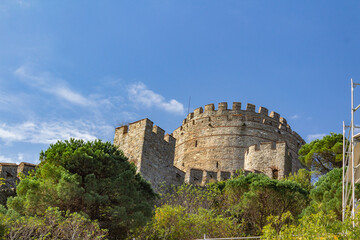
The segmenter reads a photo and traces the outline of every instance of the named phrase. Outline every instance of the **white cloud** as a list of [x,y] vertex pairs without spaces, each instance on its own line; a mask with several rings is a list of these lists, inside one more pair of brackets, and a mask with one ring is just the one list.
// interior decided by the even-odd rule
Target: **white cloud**
[[298,119],[299,117],[299,115],[297,114],[294,115],[289,118],[294,119]]
[[18,0],[16,1],[19,6],[24,8],[29,7],[30,7],[31,3],[30,5],[30,1],[26,0]]
[[321,139],[328,134],[324,134],[318,133],[320,134],[311,134],[307,136],[308,143],[309,142],[310,142],[317,139]]
[[[49,144],[57,142],[59,140],[66,140],[71,138],[82,139],[88,141],[94,140],[97,138],[94,134],[94,132],[106,132],[113,131],[113,127],[109,126],[98,126],[94,124],[89,123],[80,121],[70,122],[63,121],[61,122],[42,122],[38,123],[32,122],[25,122],[20,124],[14,125],[0,124],[0,139],[7,143],[14,142],[23,142],[41,144]],[[22,155],[18,155],[19,161]]]
[[0,162],[12,163],[14,161],[12,159],[4,156],[0,155]]
[[20,153],[18,153],[18,159],[21,163],[22,162],[24,158],[24,154]]
[[137,83],[130,86],[128,90],[130,100],[134,102],[142,105],[148,108],[155,107],[159,108],[163,108],[165,111],[177,114],[184,114],[184,107],[181,103],[174,99],[169,100],[171,101],[166,101],[164,97],[148,89],[145,84],[141,83]]
[[0,110],[2,110],[13,111],[15,108],[21,111],[23,111],[24,106],[24,102],[25,104],[29,98],[28,97],[26,94],[17,92],[18,93],[7,93],[3,91],[0,91]]
[[69,88],[64,80],[53,77],[50,73],[45,72],[34,74],[28,69],[28,67],[23,65],[17,69],[14,73],[25,83],[31,86],[39,89],[44,92],[54,95],[71,103],[78,105],[85,106],[94,105],[95,103],[90,99],[88,99],[80,94],[74,91]]
[[8,163],[12,163],[21,164],[19,163],[23,162],[24,156],[22,153],[18,153],[17,157],[11,158],[13,157],[7,157],[0,155],[0,162]]

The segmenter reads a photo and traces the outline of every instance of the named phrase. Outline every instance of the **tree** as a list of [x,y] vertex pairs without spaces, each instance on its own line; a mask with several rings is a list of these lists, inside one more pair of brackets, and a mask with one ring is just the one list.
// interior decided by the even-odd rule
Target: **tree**
[[224,192],[225,196],[221,208],[242,223],[242,230],[249,235],[255,235],[260,234],[262,229],[267,223],[267,218],[271,215],[279,216],[280,219],[285,213],[290,212],[295,218],[302,212],[303,208],[307,205],[309,192],[296,182],[285,179],[281,180],[270,179],[270,178],[263,174],[250,173],[246,176],[242,174],[235,178],[227,181],[225,184]]
[[[311,201],[308,207],[304,210],[303,215],[308,215],[322,211],[327,213],[331,211],[336,215],[339,220],[341,220],[342,214],[342,168],[336,168],[320,177],[318,181],[316,182],[314,188],[310,192],[310,197]],[[355,186],[356,190],[355,193],[357,200],[360,196],[360,187],[358,183]]]
[[7,239],[82,239],[105,239],[107,235],[107,231],[101,229],[96,221],[92,221],[85,216],[78,213],[63,212],[56,208],[49,207],[45,212],[45,213],[38,216],[22,216],[16,212],[9,210],[1,209],[0,220],[4,227],[3,233]]
[[8,198],[12,196],[15,196],[16,194],[14,189],[5,185],[5,180],[4,178],[0,178],[0,205],[5,205]]
[[[277,217],[271,216],[268,219],[269,224],[263,228],[263,232],[262,239],[274,240],[275,239],[330,239],[339,239],[338,236],[343,235],[341,239],[359,239],[360,235],[358,235],[359,231],[354,229],[356,231],[341,231],[344,230],[350,230],[349,226],[349,222],[343,223],[341,221],[337,220],[336,215],[332,212],[326,213],[319,211],[318,213],[314,213],[310,215],[306,215],[299,219],[298,224],[281,223],[283,220]],[[276,229],[276,225],[281,225],[281,229]],[[357,238],[353,238],[356,234]]]
[[313,187],[313,186],[311,183],[311,178],[312,172],[310,172],[305,169],[299,169],[298,172],[292,173],[289,174],[285,179],[295,182],[299,183],[301,187],[310,192]]
[[[353,220],[350,218],[345,219],[343,222],[337,218],[336,214],[332,211],[325,212],[320,210],[321,211],[307,215],[305,215],[299,219],[298,223],[292,222],[291,224],[285,223],[281,223],[283,220],[273,216],[268,217],[269,224],[264,227],[261,239],[266,239],[270,240],[279,239],[279,240],[286,239],[327,239],[331,240],[338,239],[348,239],[355,240],[360,239],[360,230],[359,226],[360,222],[360,212],[357,212],[354,219],[355,227],[353,227]],[[281,225],[281,229],[277,230],[274,226]]]
[[174,205],[172,206],[166,204],[155,208],[155,214],[153,218],[146,226],[139,229],[131,236],[137,239],[158,239],[179,240],[183,240],[201,238],[206,234],[207,237],[215,238],[233,236],[231,237],[241,236],[240,226],[233,218],[224,216],[216,213],[216,211],[209,209],[205,209],[201,207],[197,208],[195,212],[189,212],[189,209],[180,205]]
[[329,135],[325,136],[320,140],[318,139],[311,142],[302,146],[299,151],[299,158],[302,163],[309,167],[312,171],[316,171],[322,174],[325,174],[333,169],[342,167],[343,149],[343,134],[338,134],[332,133]]
[[169,190],[165,192],[160,192],[160,197],[158,201],[158,206],[166,205],[175,206],[179,206],[183,207],[186,213],[197,213],[200,208],[210,210],[216,208],[216,203],[220,200],[221,196],[221,192],[217,184],[209,184],[203,187],[197,185],[185,184],[185,183],[180,186],[174,186]]
[[110,238],[125,237],[131,229],[145,224],[152,215],[152,205],[156,195],[149,185],[136,171],[135,166],[127,161],[122,152],[109,142],[104,143],[99,140],[92,142],[71,139],[70,141],[58,142],[52,145],[44,152],[40,154],[41,162],[36,172],[23,179],[17,187],[17,196],[8,199],[7,206],[24,215],[35,215],[43,214],[49,206],[56,207],[63,211],[82,212],[86,214],[93,220],[98,220],[101,227],[108,229]]

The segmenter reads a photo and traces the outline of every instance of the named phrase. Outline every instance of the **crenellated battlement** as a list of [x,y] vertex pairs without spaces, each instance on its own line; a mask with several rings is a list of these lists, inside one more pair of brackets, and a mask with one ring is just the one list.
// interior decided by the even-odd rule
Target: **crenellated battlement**
[[189,127],[198,123],[199,122],[204,123],[202,122],[218,121],[217,117],[218,118],[222,116],[227,116],[222,119],[229,120],[236,119],[240,120],[244,122],[249,121],[255,121],[262,124],[274,127],[282,131],[285,131],[295,136],[298,142],[302,144],[305,143],[304,141],[297,133],[293,132],[291,128],[288,124],[286,119],[276,112],[272,111],[271,110],[270,114],[268,109],[264,107],[259,107],[258,111],[255,111],[256,107],[254,104],[248,103],[247,102],[245,110],[240,107],[242,106],[241,102],[233,102],[230,110],[227,103],[228,102],[219,102],[216,110],[214,104],[209,104],[205,105],[204,109],[201,107],[195,109],[194,112],[189,113],[185,119],[183,120],[182,124],[177,131],[186,131]]
[[147,118],[116,129],[115,133],[114,144],[124,151],[129,160],[135,163],[144,178],[150,181],[156,189],[160,182],[166,181],[171,184],[176,184],[182,181],[195,184],[204,185],[209,182],[226,180],[235,174],[236,170],[242,169],[246,172],[264,173],[270,177],[281,178],[303,167],[298,159],[298,150],[305,142],[296,132],[292,131],[285,118],[261,105],[257,110],[254,104],[248,103],[242,106],[242,102],[233,102],[231,107],[225,102],[219,102],[216,109],[214,104],[208,104],[203,107],[199,107],[187,115],[180,126],[171,134],[165,135],[165,131]]
[[212,171],[208,171],[200,169],[190,168],[192,169],[188,169],[185,173],[185,182],[191,184],[204,185],[211,182],[222,181],[228,180],[229,179],[236,174],[235,171],[231,172],[227,171],[216,171],[218,172]]
[[218,107],[216,110],[214,104],[207,104],[204,109],[201,107],[195,109],[194,112],[189,113],[185,119],[184,118],[183,124],[185,124],[189,122],[189,120],[211,115],[230,114],[249,113],[253,113],[261,115],[267,117],[271,118],[281,124],[287,125],[285,124],[287,124],[286,120],[282,117],[281,118],[279,113],[273,112],[267,113],[269,112],[267,108],[263,107],[259,107],[258,111],[256,113],[255,109],[255,105],[248,103],[247,102],[246,109],[241,109],[241,103],[239,102],[233,102],[232,107],[233,108],[229,110],[227,102],[220,102],[222,103],[218,103]]
[[165,143],[166,142],[172,144],[174,144],[176,140],[175,139],[172,135],[168,134],[165,135],[165,130],[164,130],[158,126],[153,124],[153,122],[147,118],[141,120],[128,124],[130,125],[125,125],[115,128],[115,136],[120,136],[124,137],[128,134],[131,135],[132,133],[136,134],[140,134],[140,132],[148,133],[152,133],[156,138],[163,139]]
[[274,178],[282,178],[292,172],[292,161],[291,156],[289,153],[288,147],[286,142],[278,141],[280,142],[263,142],[250,146],[245,153],[245,159],[244,168],[251,170],[257,170],[262,172],[269,176],[271,176]]
[[[153,124],[154,123],[150,120],[146,118],[130,124],[126,126],[122,126],[115,129],[114,144],[120,148],[128,158],[128,160],[136,165],[137,171],[141,173],[144,178],[152,183],[154,188],[157,189],[164,181],[174,184],[181,184],[184,179],[184,173],[173,165],[176,140],[171,134],[165,134],[165,130],[158,126]],[[173,174],[168,175],[169,171]]]

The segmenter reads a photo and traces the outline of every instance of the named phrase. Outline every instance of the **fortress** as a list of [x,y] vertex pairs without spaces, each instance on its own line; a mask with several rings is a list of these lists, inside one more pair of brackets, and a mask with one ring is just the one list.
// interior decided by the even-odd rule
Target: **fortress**
[[214,104],[210,104],[196,109],[185,118],[180,126],[171,134],[164,135],[165,131],[146,118],[130,124],[126,126],[122,126],[115,129],[114,144],[120,148],[124,153],[137,167],[137,171],[157,189],[162,183],[179,185],[184,182],[202,185],[212,181],[219,181],[228,179],[239,170],[263,173],[274,179],[282,178],[289,174],[294,172],[303,167],[298,159],[298,151],[305,142],[297,133],[292,130],[285,119],[275,112],[268,113],[268,109],[261,107],[256,113],[254,104],[247,104],[246,109],[242,111],[240,102],[233,102],[232,109],[228,109],[227,102],[218,103],[217,111]]
[[[275,112],[268,113],[268,109],[260,107],[256,113],[254,104],[247,104],[245,110],[241,109],[241,103],[235,101],[229,110],[226,102],[218,104],[217,109],[211,104],[196,109],[184,119],[181,126],[175,129],[173,133],[165,135],[165,131],[146,118],[130,124],[115,129],[114,144],[120,148],[146,180],[150,182],[156,191],[162,183],[179,185],[184,182],[194,184],[204,185],[209,182],[229,179],[233,175],[240,169],[246,172],[254,172],[263,173],[272,178],[279,179],[304,167],[298,159],[298,151],[305,142],[297,133],[292,130],[285,119]],[[31,170],[35,169],[36,165],[27,163],[16,164],[8,163],[0,163],[0,178],[4,178],[6,184],[0,188],[14,188],[20,172],[26,174]]]

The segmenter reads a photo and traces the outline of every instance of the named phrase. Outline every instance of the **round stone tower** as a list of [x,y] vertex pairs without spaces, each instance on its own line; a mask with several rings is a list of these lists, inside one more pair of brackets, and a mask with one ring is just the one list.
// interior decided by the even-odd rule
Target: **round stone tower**
[[[305,142],[296,132],[292,131],[285,119],[281,117],[278,113],[272,112],[268,115],[268,109],[261,107],[255,113],[255,106],[247,103],[246,110],[241,110],[241,103],[237,102],[233,103],[232,109],[228,109],[227,103],[223,102],[218,104],[218,108],[216,111],[213,104],[206,105],[204,111],[202,107],[196,109],[184,119],[182,125],[173,132],[173,136],[176,140],[174,163],[176,167],[186,172],[190,169],[199,169],[216,172],[223,171],[234,171],[240,169],[246,169],[246,165],[253,165],[244,163],[245,155],[250,146],[266,142],[273,142],[275,147],[277,142],[284,142],[286,147],[291,171],[294,172],[303,167],[298,160],[298,150]],[[256,159],[248,159],[245,161],[256,161]]]

